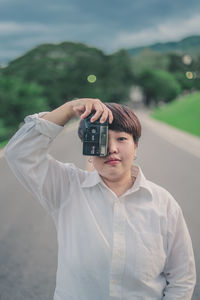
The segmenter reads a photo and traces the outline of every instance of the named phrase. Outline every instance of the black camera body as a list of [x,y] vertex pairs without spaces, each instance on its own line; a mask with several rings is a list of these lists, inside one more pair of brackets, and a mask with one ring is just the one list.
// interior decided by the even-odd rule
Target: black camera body
[[100,123],[99,119],[94,122],[90,122],[90,120],[94,114],[95,113],[91,113],[89,116],[84,119],[83,136],[83,155],[94,156],[106,156],[107,154],[108,140],[108,118],[104,123]]

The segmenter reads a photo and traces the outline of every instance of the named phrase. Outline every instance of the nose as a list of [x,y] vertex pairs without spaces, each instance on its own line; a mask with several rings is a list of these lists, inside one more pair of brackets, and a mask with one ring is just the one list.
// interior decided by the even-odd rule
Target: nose
[[108,153],[109,155],[114,153],[118,153],[118,148],[116,143],[112,139],[108,139]]

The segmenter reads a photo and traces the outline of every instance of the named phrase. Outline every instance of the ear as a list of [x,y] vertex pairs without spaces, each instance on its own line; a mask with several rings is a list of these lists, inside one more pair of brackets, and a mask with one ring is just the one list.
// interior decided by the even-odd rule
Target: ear
[[93,162],[91,155],[86,161],[86,165],[85,169],[89,172],[90,172],[94,171],[94,167],[92,162]]

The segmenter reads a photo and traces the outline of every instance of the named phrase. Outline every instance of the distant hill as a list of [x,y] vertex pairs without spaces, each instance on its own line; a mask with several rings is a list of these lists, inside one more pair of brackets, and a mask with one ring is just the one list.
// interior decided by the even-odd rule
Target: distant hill
[[191,36],[181,40],[178,42],[157,43],[147,46],[132,48],[126,50],[133,56],[136,56],[143,51],[147,49],[160,53],[167,53],[171,52],[181,54],[189,54],[195,56],[200,53],[200,36]]
[[[44,89],[43,95],[48,99],[50,107],[54,108],[60,105],[66,99],[72,99],[82,97],[90,97],[99,98],[106,102],[107,100],[116,102],[120,99],[128,99],[129,95],[129,88],[133,81],[133,75],[131,67],[131,57],[125,50],[121,50],[111,55],[107,55],[97,48],[91,47],[81,43],[68,42],[64,42],[59,44],[42,44],[26,53],[22,56],[10,62],[8,66],[0,70],[0,74],[5,77],[13,77],[18,78],[27,83],[34,82]],[[89,78],[91,74],[95,78],[93,83]]]

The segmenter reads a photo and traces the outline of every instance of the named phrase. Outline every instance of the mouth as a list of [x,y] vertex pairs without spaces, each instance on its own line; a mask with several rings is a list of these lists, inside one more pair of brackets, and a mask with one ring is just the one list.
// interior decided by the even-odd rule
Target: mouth
[[116,164],[120,163],[121,160],[116,158],[112,158],[107,160],[106,159],[105,164],[113,165],[117,165]]

